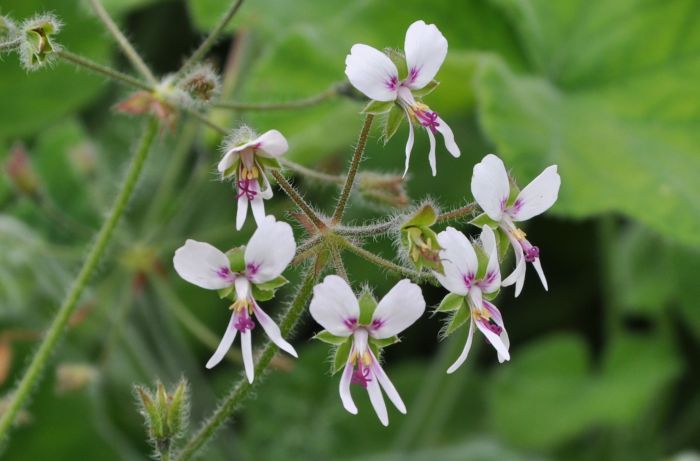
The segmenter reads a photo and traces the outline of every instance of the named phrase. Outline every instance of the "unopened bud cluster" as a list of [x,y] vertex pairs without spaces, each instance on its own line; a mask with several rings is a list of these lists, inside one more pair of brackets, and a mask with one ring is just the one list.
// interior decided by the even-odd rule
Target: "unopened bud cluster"
[[168,392],[161,382],[156,383],[155,389],[151,390],[141,385],[135,386],[136,396],[141,408],[141,412],[145,421],[149,439],[160,456],[171,451],[174,441],[182,436],[187,425],[189,410],[189,395],[187,382],[183,377],[174,389]]
[[431,228],[437,221],[437,217],[438,213],[433,205],[429,203],[425,203],[416,210],[402,225],[400,229],[400,237],[403,247],[407,250],[409,259],[418,269],[427,268],[442,273],[443,269],[440,257],[440,250],[442,249],[438,243],[437,235]]

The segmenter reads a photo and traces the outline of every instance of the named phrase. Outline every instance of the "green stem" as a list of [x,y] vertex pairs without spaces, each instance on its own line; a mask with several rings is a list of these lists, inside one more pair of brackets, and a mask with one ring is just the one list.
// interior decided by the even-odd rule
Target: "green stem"
[[[255,367],[255,374],[257,378],[251,385],[246,378],[241,378],[231,390],[211,416],[195,435],[191,437],[182,450],[176,457],[176,461],[185,461],[191,459],[203,446],[209,442],[216,433],[260,381],[261,376],[268,367],[278,348],[268,339]],[[309,266],[305,275],[299,290],[282,317],[280,324],[281,333],[284,337],[289,334],[303,313],[310,297],[318,275],[314,268],[315,264]]]
[[21,39],[22,38],[18,37],[6,42],[0,43],[0,52],[9,51],[10,51],[17,47],[21,42]]
[[478,205],[474,202],[472,202],[463,206],[444,213],[439,214],[437,218],[437,223],[442,223],[462,218],[466,216],[473,215],[477,209]]
[[119,29],[107,12],[99,0],[88,0],[92,8],[98,17],[116,40],[126,56],[131,62],[134,67],[152,86],[156,86],[158,82],[154,75],[126,37]]
[[115,229],[130,199],[140,175],[154,139],[158,131],[158,124],[156,120],[150,120],[139,146],[131,162],[122,186],[106,219],[103,223],[98,233],[95,241],[83,265],[46,334],[14,392],[12,399],[7,409],[0,419],[0,441],[5,438],[17,414],[23,406],[46,365],[50,355],[61,337],[67,323],[75,309],[81,296],[104,253]]
[[311,179],[338,185],[344,184],[346,177],[344,176],[328,174],[304,166],[284,158],[280,158],[280,163],[291,171]]
[[271,170],[271,174],[289,197],[302,211],[309,219],[319,231],[326,229],[326,225],[299,193],[278,170]]
[[186,107],[180,108],[190,115],[197,119],[210,128],[219,133],[223,135],[227,135],[228,131],[224,128],[218,125],[214,122],[210,120],[207,116],[193,109],[188,108]]
[[219,36],[237,12],[244,0],[237,0],[231,4],[228,9],[221,18],[218,23],[205,40],[200,45],[197,49],[186,61],[178,72],[178,75],[181,76],[197,63],[203,59],[206,54],[216,42]]
[[284,110],[304,108],[314,106],[339,94],[340,85],[334,84],[323,92],[306,98],[292,101],[269,103],[250,103],[230,101],[221,101],[214,104],[215,107],[235,110],[240,111],[267,111]]
[[126,74],[120,72],[111,68],[95,62],[85,57],[73,53],[65,49],[61,49],[55,52],[58,57],[77,66],[84,68],[95,73],[106,77],[112,80],[134,87],[142,89],[149,92],[153,91],[153,87],[148,84]]
[[349,279],[347,271],[343,262],[342,257],[340,253],[336,247],[330,246],[330,253],[333,266],[337,275],[344,279],[345,281],[349,282]]
[[433,277],[427,273],[422,273],[415,270],[400,265],[388,260],[354,244],[343,238],[340,238],[335,241],[345,249],[382,268],[408,277],[417,282],[426,281],[434,281]]
[[335,225],[341,221],[350,193],[352,189],[359,166],[362,159],[369,132],[374,118],[374,114],[367,114],[361,131],[358,140],[351,162],[343,189],[337,203],[331,222]]

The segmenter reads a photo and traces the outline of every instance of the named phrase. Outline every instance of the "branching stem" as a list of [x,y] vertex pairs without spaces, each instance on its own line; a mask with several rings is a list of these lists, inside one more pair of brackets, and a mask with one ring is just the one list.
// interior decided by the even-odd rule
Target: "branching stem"
[[92,72],[106,77],[114,81],[147,91],[154,91],[152,86],[129,75],[123,73],[111,68],[95,62],[83,56],[71,52],[65,49],[61,49],[56,52],[58,57],[79,67],[84,68]]
[[291,200],[294,202],[309,219],[319,231],[324,231],[327,227],[317,214],[298,192],[278,170],[271,170],[272,175]]

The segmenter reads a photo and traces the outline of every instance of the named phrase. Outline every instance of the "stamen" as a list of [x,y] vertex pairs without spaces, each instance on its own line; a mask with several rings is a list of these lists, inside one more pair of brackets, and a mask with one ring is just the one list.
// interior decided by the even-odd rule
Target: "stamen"
[[358,367],[354,371],[351,379],[351,383],[362,386],[363,388],[367,388],[368,383],[371,381],[370,371],[369,367],[363,366],[362,364],[358,364]]
[[494,319],[489,316],[488,319],[483,319],[481,322],[483,326],[484,326],[490,331],[497,335],[501,334],[503,330],[503,328],[496,323]]
[[416,104],[412,109],[413,114],[418,122],[423,126],[428,129],[430,129],[432,133],[436,133],[439,122],[437,121],[438,115],[436,112],[430,111],[428,107],[422,104]]
[[246,197],[248,201],[253,201],[258,194],[256,186],[257,186],[257,179],[240,179],[237,184],[239,191],[237,198],[244,196]]
[[255,328],[256,324],[251,318],[244,314],[238,317],[235,322],[233,326],[239,331],[243,332],[247,330],[251,330]]
[[525,260],[528,262],[533,262],[538,258],[539,258],[540,251],[538,247],[536,246],[530,246],[529,248],[525,250]]

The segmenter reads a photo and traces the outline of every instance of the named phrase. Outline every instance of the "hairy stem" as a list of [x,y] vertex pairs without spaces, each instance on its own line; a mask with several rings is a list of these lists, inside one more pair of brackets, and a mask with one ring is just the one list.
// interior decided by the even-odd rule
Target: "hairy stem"
[[95,62],[87,58],[64,49],[61,49],[55,52],[58,57],[77,66],[106,77],[114,81],[138,88],[148,91],[154,91],[152,86],[133,77],[106,66]]
[[215,131],[223,135],[227,135],[228,131],[224,128],[218,125],[214,122],[209,119],[206,115],[201,113],[196,110],[186,107],[182,107],[181,109]]
[[349,279],[347,271],[343,262],[342,257],[340,253],[336,247],[331,246],[330,251],[331,259],[333,267],[337,275],[344,279],[345,281],[349,282]]
[[461,207],[439,214],[437,218],[437,223],[442,223],[462,218],[473,214],[477,209],[477,205],[474,201]]
[[99,0],[88,0],[92,8],[97,16],[103,23],[116,40],[126,56],[131,62],[134,67],[152,86],[156,86],[158,82],[154,75],[135,49],[111,18]]
[[0,441],[5,438],[17,414],[24,404],[47,364],[49,357],[62,335],[67,323],[75,309],[81,296],[103,255],[111,239],[114,231],[132,195],[155,137],[158,131],[158,124],[156,120],[150,120],[139,146],[134,155],[119,192],[107,217],[100,228],[95,241],[82,267],[50,326],[45,336],[20,381],[6,410],[0,420]]
[[235,110],[240,111],[270,111],[296,109],[310,107],[318,104],[338,95],[342,85],[335,84],[320,93],[306,98],[291,101],[267,103],[251,103],[231,101],[219,101],[214,104],[215,107]]
[[181,76],[197,63],[202,60],[215,43],[224,29],[235,15],[243,3],[244,0],[238,0],[232,2],[228,9],[208,36],[195,51],[186,61],[178,72],[178,75]]
[[0,43],[0,52],[9,51],[13,50],[15,48],[21,43],[21,39],[22,38],[18,37],[13,39],[6,42]]
[[333,184],[338,185],[343,185],[346,179],[345,176],[336,175],[320,172],[284,158],[280,158],[280,163],[291,171],[307,178]]
[[348,199],[352,189],[359,166],[363,156],[364,150],[372,123],[374,118],[374,114],[367,114],[361,131],[355,149],[341,194],[339,197],[331,222],[335,225],[341,221]]
[[426,273],[422,273],[410,268],[405,267],[388,260],[354,244],[343,238],[340,238],[336,240],[339,245],[351,252],[361,257],[369,262],[382,268],[408,277],[417,282],[426,281],[433,281],[433,277]]
[[[177,457],[177,461],[186,461],[192,458],[203,446],[209,442],[216,433],[261,380],[261,376],[267,369],[277,349],[277,348],[268,338],[262,352],[255,366],[255,374],[257,378],[251,385],[244,376],[239,380],[212,415],[195,435],[191,437]],[[303,313],[312,293],[313,287],[319,274],[314,270],[315,264],[309,266],[305,274],[300,288],[281,319],[280,324],[281,333],[284,337],[290,333]]]
[[326,229],[326,225],[299,193],[278,170],[271,170],[272,175],[288,196],[296,204],[315,226],[320,231]]

